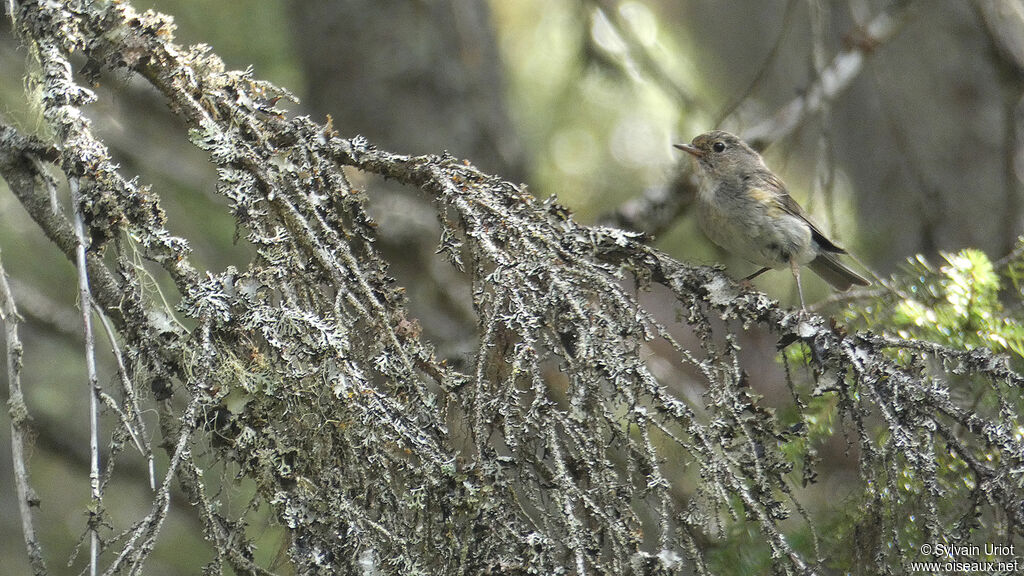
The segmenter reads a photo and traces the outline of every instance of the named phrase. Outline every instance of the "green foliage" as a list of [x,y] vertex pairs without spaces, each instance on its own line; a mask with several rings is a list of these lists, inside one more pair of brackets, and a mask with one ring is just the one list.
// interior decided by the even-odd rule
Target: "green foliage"
[[[1024,267],[1019,256],[1014,264],[997,271],[989,258],[980,250],[966,249],[954,254],[942,254],[946,264],[936,268],[921,256],[907,262],[904,274],[895,280],[900,299],[893,307],[878,307],[879,312],[869,324],[893,329],[900,337],[922,339],[968,350],[984,346],[998,352],[1012,351],[1018,357],[1024,355],[1024,327],[1019,316],[1019,306],[1005,306],[1002,299],[1004,285],[1013,286],[1016,295],[1020,296],[1020,281]],[[1007,301],[1015,294],[1007,293]]]
[[[934,265],[921,255],[911,259],[881,289],[868,290],[844,311],[848,333],[885,334],[872,342],[898,366],[932,380],[925,388],[894,381],[873,382],[856,377],[856,373],[834,374],[798,370],[793,367],[815,366],[813,345],[804,341],[789,346],[779,355],[788,372],[795,404],[781,413],[779,425],[790,432],[778,448],[793,466],[792,483],[816,483],[820,451],[844,437],[848,454],[857,447],[859,484],[844,484],[843,497],[815,515],[821,550],[829,568],[857,573],[873,562],[880,572],[898,558],[866,557],[889,541],[888,549],[913,551],[925,544],[980,544],[1006,538],[1009,528],[983,504],[986,466],[1001,466],[1019,456],[1015,447],[1024,437],[1024,402],[1019,391],[1019,372],[1024,363],[1024,323],[1021,300],[1024,272],[1024,237],[1012,253],[997,263],[975,248],[941,254],[942,264]],[[1011,432],[1005,445],[975,436],[978,431],[952,422],[966,416]],[[809,538],[811,525],[790,534],[795,544]],[[901,561],[930,560],[921,554],[907,552]],[[1004,365],[1003,379],[994,375]]]

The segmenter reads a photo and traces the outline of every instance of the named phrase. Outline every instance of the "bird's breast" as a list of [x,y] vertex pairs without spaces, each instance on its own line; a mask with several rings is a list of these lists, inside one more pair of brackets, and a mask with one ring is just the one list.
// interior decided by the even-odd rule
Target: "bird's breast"
[[698,224],[711,241],[729,252],[758,265],[776,268],[787,266],[791,259],[801,264],[807,263],[817,255],[812,243],[810,227],[802,220],[783,210],[774,199],[770,192],[755,188],[744,188],[740,185],[719,184],[716,188],[702,185],[698,195],[697,210]]

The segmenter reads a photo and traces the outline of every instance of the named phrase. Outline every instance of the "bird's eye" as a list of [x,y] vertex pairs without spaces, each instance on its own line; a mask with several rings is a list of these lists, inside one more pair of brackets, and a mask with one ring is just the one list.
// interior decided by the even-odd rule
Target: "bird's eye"
[[725,143],[720,141],[713,143],[712,149],[716,152],[723,152],[726,147]]

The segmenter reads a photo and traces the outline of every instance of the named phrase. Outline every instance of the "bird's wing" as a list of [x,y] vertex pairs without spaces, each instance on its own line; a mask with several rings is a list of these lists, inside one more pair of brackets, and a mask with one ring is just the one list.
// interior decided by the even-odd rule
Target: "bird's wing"
[[813,239],[821,249],[830,252],[845,254],[846,250],[829,240],[811,220],[804,210],[788,193],[784,183],[777,176],[770,172],[758,175],[766,183],[766,188],[781,191],[773,197],[778,207],[787,213],[792,215],[807,223],[811,230]]

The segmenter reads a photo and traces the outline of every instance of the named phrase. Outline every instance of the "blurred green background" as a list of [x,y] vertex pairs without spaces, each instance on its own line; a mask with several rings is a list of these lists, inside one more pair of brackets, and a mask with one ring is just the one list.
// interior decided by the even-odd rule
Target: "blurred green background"
[[[255,76],[288,88],[301,99],[289,109],[322,122],[329,114],[341,136],[360,134],[392,152],[415,154],[450,152],[492,173],[526,184],[538,198],[554,194],[587,224],[652,188],[666,186],[690,165],[671,145],[716,127],[742,133],[804,92],[837,53],[861,45],[867,62],[847,90],[765,151],[766,160],[819,222],[876,273],[886,274],[912,254],[977,247],[997,258],[1008,252],[1021,231],[1024,115],[1024,80],[973,1],[949,0],[903,4],[877,0],[725,2],[712,0],[602,1],[353,0],[342,2],[139,0],[133,6],[173,15],[180,44],[208,43],[231,69],[253,68]],[[41,499],[40,534],[54,573],[78,574],[83,562],[62,565],[84,530],[88,497],[85,383],[72,267],[36,229],[12,195],[0,183],[0,251],[24,315],[24,386],[37,431],[29,465]],[[171,231],[189,240],[197,264],[213,271],[247,263],[249,248],[234,241],[234,222],[216,191],[216,173],[154,90],[138,78],[115,74],[102,77],[95,89],[100,99],[86,110],[126,174],[154,187],[168,212]],[[429,336],[454,356],[466,350],[458,343],[466,324],[432,304],[430,288],[446,266],[435,257],[434,213],[423,197],[352,173],[353,183],[370,191],[371,210],[381,222],[381,241]],[[7,19],[0,27],[0,114],[28,133],[40,130],[41,122],[24,91],[28,52],[17,44]],[[147,574],[196,573],[212,556],[189,509],[176,507]],[[754,270],[709,245],[688,213],[654,243],[685,262],[726,264],[735,278]],[[8,457],[0,460],[0,563],[8,574],[27,572]],[[149,506],[143,461],[127,453],[108,502],[114,517],[129,520],[143,515]],[[244,484],[234,490],[229,518],[245,513],[263,535],[257,557],[267,566],[280,551],[281,533],[260,510],[244,512],[253,488]],[[903,20],[898,35],[876,46],[863,36],[863,25],[884,10]],[[789,272],[766,273],[756,284],[777,299],[796,302]],[[805,282],[811,301],[829,294],[823,282]],[[7,424],[0,428],[0,444],[10,441]],[[770,351],[761,361],[778,372]],[[856,474],[839,466],[834,475]]]

